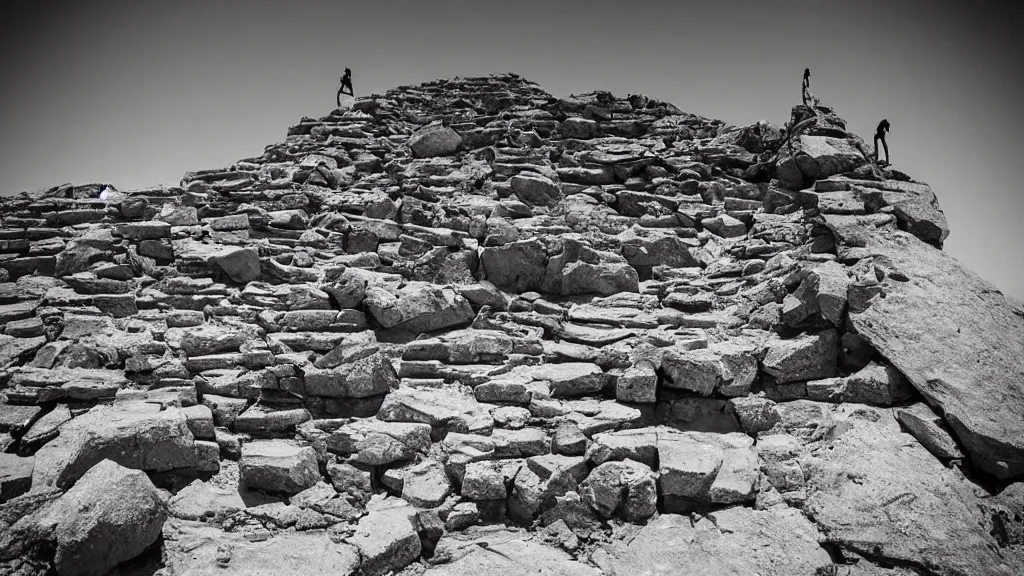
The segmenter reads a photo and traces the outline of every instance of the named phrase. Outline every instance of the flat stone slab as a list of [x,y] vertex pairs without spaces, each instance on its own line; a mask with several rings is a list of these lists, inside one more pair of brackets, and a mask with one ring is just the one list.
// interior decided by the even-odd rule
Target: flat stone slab
[[903,232],[843,226],[846,235],[867,239],[865,248],[890,272],[881,284],[886,297],[875,296],[865,310],[848,314],[853,327],[904,375],[932,406],[938,406],[976,466],[1002,479],[1024,476],[1024,318],[1016,313],[1010,301],[993,286],[944,253]]
[[691,520],[689,516],[670,514],[662,515],[651,521],[632,538],[606,545],[594,552],[590,559],[608,576],[663,576],[685,574],[705,574],[745,576],[756,574],[764,576],[817,576],[832,566],[831,558],[819,544],[820,533],[798,510],[783,507],[764,511],[741,507],[734,507]]
[[601,572],[592,567],[575,560],[567,553],[525,532],[503,528],[498,530],[478,530],[464,536],[443,537],[436,553],[453,560],[427,569],[424,576],[462,576],[469,574],[512,576],[530,576],[540,574],[551,576],[600,576]]
[[45,487],[68,487],[94,465],[105,459],[110,459],[123,466],[146,471],[159,472],[194,467],[196,460],[194,438],[188,427],[186,415],[179,409],[171,408],[160,410],[160,405],[141,402],[126,402],[108,406],[99,406],[63,425],[58,436],[36,452],[32,484],[34,489]]
[[832,414],[839,421],[834,434],[805,446],[806,453],[796,459],[806,481],[807,496],[803,509],[830,542],[844,549],[893,564],[918,565],[925,573],[948,576],[978,573],[993,575],[1022,574],[1024,569],[1011,549],[998,546],[993,535],[977,528],[987,522],[981,507],[980,489],[956,471],[948,469],[922,446],[902,432],[891,411],[850,405]]
[[222,532],[220,528],[202,523],[171,520],[166,523],[163,530],[166,553],[166,565],[168,573],[195,576],[214,576],[270,574],[302,574],[306,576],[352,576],[360,566],[359,551],[352,545],[334,542],[325,531],[282,532],[264,540],[251,541],[239,533]]

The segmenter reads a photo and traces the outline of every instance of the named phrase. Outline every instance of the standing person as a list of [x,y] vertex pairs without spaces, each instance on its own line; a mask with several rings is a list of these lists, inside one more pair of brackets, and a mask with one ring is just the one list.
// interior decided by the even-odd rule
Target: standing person
[[340,96],[344,93],[346,88],[348,89],[347,95],[354,96],[351,79],[351,70],[346,67],[345,73],[340,79],[341,85],[337,93],[337,104],[339,108],[341,105],[340,100]]
[[802,103],[806,106],[809,99],[809,77],[810,75],[809,68],[805,68],[803,76],[802,87]]
[[889,152],[885,138],[885,132],[889,132],[890,125],[887,119],[883,119],[878,125],[874,137],[874,142],[875,150],[874,154],[875,160],[877,163],[879,154],[878,145],[880,140],[885,151],[886,161],[885,159],[886,164],[891,164],[890,159]]

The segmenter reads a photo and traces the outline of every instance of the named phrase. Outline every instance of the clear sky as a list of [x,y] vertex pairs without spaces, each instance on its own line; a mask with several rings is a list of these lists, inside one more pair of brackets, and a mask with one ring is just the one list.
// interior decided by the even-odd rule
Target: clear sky
[[123,189],[178,182],[187,170],[220,167],[260,152],[304,116],[321,116],[333,109],[338,76],[350,66],[357,96],[444,77],[517,72],[559,97],[600,88],[621,95],[637,92],[672,102],[686,111],[740,125],[763,119],[781,124],[799,99],[802,70],[810,67],[812,91],[849,121],[849,128],[870,142],[876,124],[884,117],[892,123],[889,144],[894,166],[933,186],[952,230],[945,249],[1005,292],[1024,299],[1024,244],[1019,224],[1024,218],[1024,188],[1017,174],[1024,123],[1023,43],[1011,16],[1015,3],[892,0],[728,1],[560,1],[470,2],[297,0],[285,2],[219,0],[30,2],[8,0],[0,10],[0,102],[0,195],[64,184],[107,181]]

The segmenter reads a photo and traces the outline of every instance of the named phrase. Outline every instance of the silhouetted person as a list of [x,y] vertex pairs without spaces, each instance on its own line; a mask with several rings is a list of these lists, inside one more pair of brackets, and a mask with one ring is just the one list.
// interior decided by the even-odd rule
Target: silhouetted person
[[340,97],[345,91],[347,87],[348,90],[347,95],[354,96],[351,79],[351,70],[346,67],[345,73],[340,79],[341,85],[337,93],[337,104],[339,108],[341,106]]
[[809,68],[805,68],[803,76],[802,87],[802,103],[806,106],[809,99],[809,79],[810,75]]
[[889,132],[890,125],[887,119],[883,119],[877,127],[875,135],[874,134],[875,157],[876,163],[878,160],[879,153],[878,146],[880,140],[885,151],[886,163],[891,163],[890,160],[889,152],[885,138],[885,132]]

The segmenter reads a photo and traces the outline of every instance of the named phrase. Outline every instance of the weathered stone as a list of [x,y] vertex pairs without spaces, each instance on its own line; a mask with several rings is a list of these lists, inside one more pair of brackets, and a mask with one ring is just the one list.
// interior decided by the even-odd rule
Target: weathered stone
[[433,460],[427,460],[405,470],[403,476],[402,498],[414,506],[422,508],[435,508],[441,505],[452,491],[452,487],[442,464]]
[[505,478],[498,463],[491,461],[482,461],[480,462],[471,462],[466,465],[465,472],[463,476],[461,493],[463,497],[472,500],[501,500],[506,498],[508,492],[505,482]]
[[271,436],[292,433],[299,424],[308,421],[311,417],[308,411],[302,408],[286,410],[277,410],[267,409],[257,404],[250,407],[242,413],[236,416],[234,424],[237,431],[255,436]]
[[5,502],[28,491],[31,487],[34,462],[33,457],[22,457],[12,454],[0,453],[0,503]]
[[409,145],[416,157],[421,158],[427,158],[452,154],[460,148],[462,140],[458,133],[449,127],[438,125],[431,125],[420,129],[409,139]]
[[[866,309],[850,312],[849,323],[864,337],[934,406],[938,406],[973,462],[981,469],[1004,479],[1024,474],[1024,345],[1019,336],[1024,333],[1024,317],[1014,313],[1003,294],[947,255],[900,231],[861,233],[871,238],[868,251],[885,259],[886,265],[908,280],[896,280],[890,271],[883,284],[887,296],[873,298]],[[841,237],[848,238],[852,231],[836,229]]]
[[871,362],[859,371],[845,378],[834,378],[807,383],[808,398],[815,400],[861,403],[879,406],[889,406],[905,402],[915,395],[915,391],[896,369],[891,366]]
[[332,452],[349,458],[352,462],[370,466],[381,466],[404,460],[412,460],[415,456],[429,452],[431,427],[426,423],[387,422],[375,419],[363,419],[354,421],[331,432],[327,442],[327,449]]
[[0,546],[5,551],[0,557],[19,553],[22,546],[36,544],[40,541],[49,542],[43,546],[54,550],[50,558],[60,576],[105,574],[120,563],[136,557],[158,538],[167,515],[163,499],[145,473],[123,467],[110,460],[102,460],[79,479],[77,483],[51,505],[33,515],[27,516],[13,526],[9,535],[15,537],[16,547]]
[[410,282],[394,293],[378,287],[369,287],[366,292],[366,306],[375,319],[385,328],[415,332],[428,332],[456,325],[468,323],[474,315],[468,301],[450,288],[440,287],[420,282]]
[[543,292],[564,296],[587,294],[611,295],[623,292],[639,292],[639,278],[637,272],[621,256],[609,253],[601,253],[576,240],[565,240],[562,252],[549,259],[545,275],[540,287]]
[[193,468],[195,461],[194,438],[189,428],[186,416],[180,409],[170,408],[162,411],[158,405],[139,402],[127,402],[106,406],[99,406],[63,425],[57,438],[44,445],[36,454],[33,476],[33,488],[69,486],[97,463],[107,458],[126,467],[155,472]]
[[473,395],[460,390],[438,389],[400,388],[387,395],[378,413],[378,418],[392,422],[416,422],[428,424],[435,428],[468,433],[487,431],[493,427],[493,420],[484,406],[478,403]]
[[123,224],[116,228],[116,234],[133,241],[139,241],[153,239],[165,238],[170,236],[171,224],[159,221],[151,221],[147,222],[135,222]]
[[364,503],[369,499],[372,492],[372,476],[369,470],[362,469],[347,463],[330,462],[327,466],[327,472],[332,484],[337,491],[343,494],[347,494],[353,501]]
[[658,576],[683,573],[743,576],[754,573],[769,576],[817,576],[832,570],[832,559],[819,544],[822,538],[816,527],[797,510],[783,507],[764,511],[757,511],[743,507],[733,507],[693,520],[688,516],[669,514],[660,516],[649,523],[633,538],[604,545],[592,555],[592,560],[604,573],[616,576],[641,573]]
[[733,238],[745,235],[747,231],[744,223],[726,214],[722,214],[713,218],[708,218],[701,221],[701,225],[712,233],[725,238]]
[[652,403],[656,401],[656,392],[658,381],[658,377],[652,364],[642,363],[627,369],[616,378],[616,399],[621,402]]
[[54,409],[44,415],[34,422],[22,438],[22,442],[30,446],[39,446],[51,440],[57,436],[60,426],[72,419],[72,415],[69,408],[65,405],[56,405]]
[[815,334],[807,334],[791,339],[777,340],[770,342],[763,363],[765,372],[773,377],[778,383],[783,384],[797,381],[831,377],[835,374],[838,351],[838,334],[831,329]]
[[215,429],[214,425],[213,414],[209,407],[204,405],[197,405],[181,409],[185,415],[187,424],[194,437],[198,439],[213,439],[215,436]]
[[369,576],[377,576],[392,572],[400,571],[419,557],[421,552],[421,543],[414,526],[415,511],[400,500],[401,505],[396,504],[371,511],[361,519],[356,527],[355,534],[347,538],[347,542],[357,547],[362,559],[360,572]]
[[705,503],[710,500],[710,489],[721,468],[725,452],[714,443],[703,441],[684,434],[667,434],[663,433],[658,435],[657,444],[659,459],[659,493],[667,499],[673,501],[673,506]]
[[562,199],[560,187],[547,177],[537,174],[523,173],[515,176],[511,180],[511,187],[518,198],[527,204],[539,206],[554,206]]
[[533,379],[549,382],[552,397],[565,397],[578,396],[600,392],[605,384],[605,376],[601,368],[593,364],[585,363],[546,364],[530,371]]
[[657,511],[657,488],[655,475],[645,464],[628,460],[607,462],[595,468],[587,478],[580,485],[581,495],[584,501],[605,518],[620,514],[627,520],[635,522],[647,519]]
[[478,508],[476,504],[472,502],[461,502],[453,507],[446,518],[444,527],[446,532],[455,532],[463,530],[475,524],[480,520],[480,516]]
[[239,465],[242,483],[247,487],[272,493],[295,494],[315,484],[320,478],[315,451],[310,446],[300,446],[288,441],[280,440],[259,440],[244,444]]
[[926,405],[921,402],[905,408],[895,408],[895,415],[902,427],[915,438],[936,457],[942,459],[952,459],[965,457],[955,441],[946,430],[944,421],[939,417]]
[[360,566],[360,555],[356,546],[334,541],[326,531],[320,530],[299,532],[283,531],[262,538],[252,532],[248,538],[240,532],[224,532],[218,527],[192,522],[168,522],[163,529],[166,552],[166,570],[172,575],[185,574],[200,576],[302,573],[308,576],[337,576],[354,574]]
[[757,359],[751,352],[739,346],[725,344],[690,350],[686,345],[669,348],[662,360],[662,368],[671,380],[664,383],[668,387],[689,390],[704,395],[717,393],[729,396],[737,396],[747,394],[757,375]]
[[751,436],[773,428],[780,418],[775,408],[776,402],[762,396],[745,396],[747,397],[734,398],[730,400],[730,404],[737,416],[744,431]]
[[451,554],[453,558],[450,562],[441,563],[431,566],[424,572],[424,576],[458,576],[470,573],[490,574],[506,576],[527,576],[533,574],[543,574],[547,576],[599,576],[598,570],[582,562],[576,560],[567,552],[546,544],[524,532],[504,529],[479,535],[477,539],[464,542],[443,538],[434,556]]
[[815,443],[822,449],[813,450],[800,460],[808,484],[805,509],[832,542],[845,549],[892,563],[912,562],[927,571],[938,574],[968,574],[983,565],[990,574],[1019,574],[1020,564],[1005,556],[988,532],[974,528],[985,523],[972,486],[959,475],[945,467],[926,450],[903,433],[889,411],[857,408],[839,416],[844,420],[835,433]]
[[658,458],[658,436],[656,430],[648,428],[634,430],[625,430],[621,431],[595,434],[592,442],[588,447],[586,453],[587,460],[596,466],[608,461],[619,461],[629,459],[642,463],[653,468],[657,466]]
[[499,288],[516,293],[520,293],[539,289],[545,277],[547,262],[547,254],[542,244],[535,239],[509,243],[502,246],[484,248],[481,253],[481,260],[487,279]]

